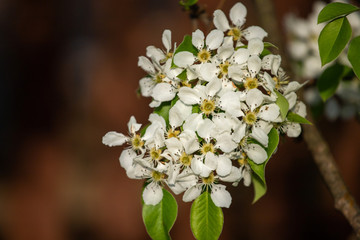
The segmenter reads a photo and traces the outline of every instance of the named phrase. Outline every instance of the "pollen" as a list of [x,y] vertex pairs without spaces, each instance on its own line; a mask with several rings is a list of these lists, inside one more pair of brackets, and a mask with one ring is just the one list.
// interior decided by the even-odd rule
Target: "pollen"
[[247,79],[246,77],[246,82],[244,83],[244,87],[249,90],[252,89],[254,89],[258,87],[258,80],[259,79],[255,78],[248,77]]
[[166,175],[157,171],[152,171],[151,176],[153,180],[157,182],[163,179],[164,179],[165,176]]
[[144,143],[144,141],[142,141],[140,135],[137,134],[135,135],[131,138],[131,144],[133,149],[135,150],[139,150],[143,147]]
[[227,34],[228,36],[232,36],[234,41],[238,41],[242,36],[241,30],[239,28],[235,27],[233,28],[231,28]]
[[198,58],[200,62],[204,63],[208,62],[211,56],[210,52],[205,49],[203,49],[198,53],[197,58]]
[[161,153],[162,153],[161,149],[157,149],[153,148],[150,150],[150,156],[152,160],[158,161],[162,159]]
[[215,180],[213,172],[206,178],[202,178],[202,182],[207,185],[209,185],[215,182],[213,181]]
[[207,152],[211,152],[214,153],[214,147],[212,143],[206,143],[205,145],[204,143],[201,149],[201,153],[205,155]]
[[215,102],[212,100],[204,99],[200,107],[201,111],[207,115],[211,114],[215,109]]
[[247,164],[247,160],[246,156],[247,155],[243,156],[242,157],[238,159],[238,164],[239,162],[240,166],[242,166],[246,164]]
[[256,114],[253,112],[249,111],[244,118],[244,120],[248,125],[252,125],[256,122],[257,118]]
[[275,88],[278,89],[282,86],[280,85],[285,85],[289,83],[289,81],[285,80],[281,80],[277,77],[274,77],[272,78],[276,84]]
[[224,75],[228,74],[228,68],[230,65],[231,64],[227,61],[225,62],[224,63],[219,65],[221,74]]
[[189,166],[191,165],[192,155],[187,155],[184,151],[180,157],[180,162],[185,166]]
[[160,73],[159,72],[156,76],[155,81],[157,83],[161,83],[166,76],[164,74]]
[[181,131],[177,130],[174,131],[170,128],[167,133],[167,137],[170,138],[174,137],[177,138],[180,133],[180,132]]

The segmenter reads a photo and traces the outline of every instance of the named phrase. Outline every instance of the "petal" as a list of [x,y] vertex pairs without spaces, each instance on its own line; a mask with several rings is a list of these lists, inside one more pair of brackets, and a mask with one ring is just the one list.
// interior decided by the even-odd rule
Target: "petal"
[[253,110],[261,105],[263,101],[263,95],[261,91],[255,88],[248,91],[246,98],[246,103],[250,108],[251,111],[253,111]]
[[198,150],[200,147],[197,136],[196,136],[195,132],[187,130],[184,130],[179,136],[179,138],[185,150],[186,154],[191,154]]
[[198,197],[201,193],[202,192],[202,188],[200,184],[196,184],[198,185],[193,186],[186,190],[183,196],[183,200],[184,202],[188,202],[192,201]]
[[153,114],[150,114],[148,119],[151,123],[160,125],[163,131],[164,129],[164,132],[166,128],[166,124],[165,121],[163,117],[155,113],[151,113]]
[[266,161],[267,157],[267,153],[266,152],[260,145],[256,144],[248,144],[248,145],[244,147],[244,151],[245,151],[249,158],[257,164],[261,164]]
[[179,139],[175,138],[176,137],[172,137],[170,138],[165,140],[165,144],[166,146],[168,151],[173,155],[180,155],[183,148],[182,144]]
[[256,26],[251,26],[249,27],[243,31],[243,34],[246,40],[248,40],[248,41],[254,38],[260,38],[258,39],[262,40],[269,35],[269,34],[260,27]]
[[200,74],[203,79],[204,80],[208,82],[209,82],[217,78],[218,72],[219,74],[219,69],[217,67],[215,63],[205,63],[201,65],[200,70]]
[[249,185],[250,187],[251,181],[251,174],[250,170],[246,169],[242,172],[242,174],[244,181],[244,185],[248,187]]
[[299,101],[295,106],[293,112],[303,117],[306,117],[307,113],[306,110],[306,106],[303,102]]
[[184,102],[186,104],[191,105],[196,104],[200,104],[201,102],[200,96],[201,98],[201,96],[197,90],[193,88],[187,87],[181,87],[179,90],[178,95],[180,100]]
[[244,113],[242,112],[240,102],[239,95],[235,92],[230,91],[225,94],[220,98],[218,103],[220,108],[230,114],[235,117],[239,117],[244,116]]
[[204,45],[204,41],[205,37],[203,32],[201,30],[197,29],[196,31],[192,33],[192,43],[196,48],[200,50],[203,49]]
[[163,51],[160,50],[160,49],[153,46],[148,46],[146,49],[146,56],[157,62],[159,62],[166,57],[163,52]]
[[290,123],[286,125],[284,130],[285,130],[286,133],[288,137],[298,137],[300,135],[301,131],[301,127],[299,123]]
[[210,141],[211,133],[212,133],[214,128],[215,128],[215,124],[209,119],[207,118],[203,120],[199,123],[197,130],[197,132],[199,136],[207,141]]
[[203,157],[198,155],[195,155],[192,160],[191,163],[191,168],[194,173],[198,175],[201,173],[204,165],[202,161]]
[[253,55],[249,57],[248,62],[248,68],[252,78],[254,78],[259,72],[261,68],[261,60],[258,55]]
[[232,57],[234,62],[238,64],[242,64],[246,62],[247,62],[248,59],[250,55],[250,53],[249,49],[244,48],[240,48],[234,53],[233,57]]
[[[215,154],[211,152],[207,152],[205,156],[205,166],[212,170],[215,170],[217,168],[218,164],[218,158]],[[208,173],[207,177],[209,175]]]
[[241,65],[233,64],[235,65],[230,65],[228,68],[228,76],[233,80],[237,82],[243,82],[245,79],[245,75],[243,71],[243,66]]
[[131,149],[127,149],[123,151],[122,152],[119,159],[121,167],[122,167],[126,170],[130,168],[128,167],[132,167],[134,158],[138,156],[137,155],[136,152]]
[[194,55],[191,52],[183,51],[176,54],[175,55],[173,60],[175,65],[176,64],[179,67],[181,67],[185,68],[194,63],[195,59]]
[[264,72],[263,77],[263,83],[266,88],[270,91],[275,94],[274,90],[275,86],[276,86],[274,81],[270,75],[266,72]]
[[246,20],[247,10],[245,6],[241,3],[239,2],[235,4],[230,10],[229,16],[234,25],[240,27],[244,24]]
[[225,186],[220,184],[213,184],[212,187],[211,194],[211,198],[215,205],[219,207],[224,207],[229,208],[230,205],[232,200],[230,193],[227,191]]
[[201,124],[203,120],[202,118],[202,114],[194,113],[187,118],[186,119],[184,124],[183,127],[184,130],[187,130],[195,132],[198,128],[199,124]]
[[264,44],[262,40],[258,38],[254,38],[250,40],[249,39],[248,45],[248,49],[250,53],[250,55],[260,55],[264,49]]
[[261,128],[253,126],[252,131],[250,135],[253,138],[263,145],[265,147],[269,146],[268,145],[268,136]]
[[151,96],[153,88],[154,88],[155,84],[155,83],[152,78],[147,77],[143,77],[139,82],[141,92],[142,96],[147,97]]
[[140,129],[142,124],[138,124],[136,121],[135,117],[133,116],[131,116],[129,121],[127,125],[128,127],[129,132],[133,134]]
[[230,132],[223,132],[223,133],[217,136],[216,139],[217,140],[216,144],[216,148],[220,148],[223,152],[228,153],[234,150],[237,146],[237,145],[233,140],[232,141],[233,137]]
[[286,95],[291,92],[294,92],[301,88],[301,87],[307,83],[308,82],[306,82],[302,84],[301,84],[296,81],[293,81],[289,83],[286,88],[283,95],[285,96]]
[[161,102],[159,101],[154,100],[148,105],[152,108],[155,108],[160,106],[161,104]]
[[184,104],[183,103],[182,101],[177,101],[173,107],[169,110],[169,120],[170,126],[174,129],[182,125],[185,119],[191,115],[192,111],[192,107]]
[[163,44],[167,51],[168,53],[171,48],[171,31],[166,29],[166,31],[165,29],[162,35],[162,40]]
[[258,113],[257,117],[262,119],[266,121],[273,121],[279,116],[280,112],[280,108],[274,102],[273,104],[265,105],[263,105],[260,109],[259,113]]
[[264,57],[262,61],[262,68],[266,70],[271,70],[271,73],[274,75],[278,76],[278,71],[280,67],[281,62],[281,58],[280,55],[276,55],[270,54]]
[[215,96],[215,94],[221,90],[222,84],[221,80],[217,78],[213,80],[207,84],[205,89],[205,93],[207,97],[211,97]]
[[180,172],[181,164],[172,164],[171,160],[169,170],[167,173],[168,177],[167,180],[167,184],[172,187],[176,187],[175,186],[176,179]]
[[129,137],[125,136],[124,134],[115,132],[116,131],[112,131],[107,133],[106,134],[102,139],[102,143],[106,145],[111,147],[116,146],[120,146],[124,144],[128,139],[129,141]]
[[161,187],[155,182],[151,182],[150,184],[146,186],[142,194],[144,202],[147,205],[157,205],[162,200],[163,196],[163,192]]
[[234,48],[231,44],[231,46],[227,46],[223,44],[222,46],[218,48],[217,53],[217,57],[223,61],[223,62],[227,60],[226,59],[230,58],[233,54],[234,52]]
[[238,143],[244,138],[246,130],[246,124],[242,124],[240,125],[234,130],[233,137],[233,142],[234,140],[237,144]]
[[287,100],[289,104],[289,109],[292,109],[295,105],[297,100],[297,96],[295,92],[290,92],[290,93],[285,96],[285,97]]
[[167,83],[158,83],[154,88],[151,96],[157,101],[162,102],[169,101],[173,99],[175,97],[176,93],[175,89],[171,84]]
[[209,50],[213,50],[218,48],[222,43],[223,42],[224,34],[223,32],[217,29],[214,29],[207,35],[206,40],[206,45]]
[[155,73],[155,69],[153,65],[148,58],[144,57],[145,56],[140,56],[138,59],[138,66],[142,68],[145,71],[150,74],[154,75]]
[[216,28],[224,32],[230,29],[229,23],[223,11],[221,10],[215,10],[213,16],[214,14],[213,22]]
[[239,168],[232,166],[231,169],[230,174],[225,177],[220,177],[220,180],[226,182],[233,182],[238,181],[240,180],[242,175],[241,176],[241,172]]
[[216,169],[216,173],[220,176],[225,176],[229,175],[232,169],[232,164],[231,160],[227,157],[223,155],[222,155],[218,157],[218,164]]

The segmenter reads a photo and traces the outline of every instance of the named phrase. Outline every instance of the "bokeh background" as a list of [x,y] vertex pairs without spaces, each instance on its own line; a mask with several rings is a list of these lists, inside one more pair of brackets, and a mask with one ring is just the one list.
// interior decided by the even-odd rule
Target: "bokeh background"
[[[141,193],[142,181],[128,179],[118,160],[121,151],[121,147],[109,148],[100,143],[102,136],[109,131],[127,132],[126,123],[132,114],[144,125],[151,110],[148,105],[151,100],[137,97],[138,80],[146,74],[137,66],[137,57],[145,54],[145,48],[149,45],[162,46],[161,35],[164,29],[171,29],[173,42],[181,43],[183,35],[192,33],[191,21],[175,0],[0,0],[0,111],[1,115],[0,208],[0,240],[83,240],[148,239],[141,217]],[[230,187],[233,201],[230,209],[224,209],[225,223],[221,239],[352,239],[351,229],[341,214],[334,209],[332,198],[321,178],[306,146],[301,137],[297,139],[283,138],[277,152],[267,166],[268,194],[257,203],[252,205],[253,190],[240,185],[236,188]],[[329,122],[320,118],[318,125],[328,142],[351,193],[360,202],[360,125],[357,120]],[[285,14],[292,12],[304,17],[311,11],[313,0],[274,0],[279,29],[283,29],[282,21]],[[174,239],[193,239],[189,223],[189,214],[191,203],[183,203],[178,195],[179,215],[171,234]],[[259,16],[254,1],[243,1],[248,9],[247,26],[259,24]],[[218,0],[199,0],[210,14],[217,8]],[[236,1],[227,0],[222,9],[227,13]]]

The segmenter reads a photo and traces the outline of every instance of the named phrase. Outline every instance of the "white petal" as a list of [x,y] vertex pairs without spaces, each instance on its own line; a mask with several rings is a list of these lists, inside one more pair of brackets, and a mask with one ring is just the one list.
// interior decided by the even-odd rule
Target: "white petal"
[[283,95],[285,96],[286,95],[291,92],[294,92],[301,88],[301,87],[307,83],[308,82],[306,82],[302,84],[301,84],[296,81],[291,81],[287,86],[285,90]]
[[202,114],[194,113],[189,116],[189,117],[185,119],[185,122],[182,129],[187,130],[195,132],[198,128],[199,124],[201,124],[203,120],[202,118]]
[[261,164],[266,161],[267,157],[267,153],[266,152],[260,145],[256,144],[248,144],[245,148],[244,146],[244,151],[245,151],[249,158],[257,164]]
[[238,143],[244,138],[246,130],[246,124],[242,124],[238,126],[239,127],[234,130],[233,138],[233,142],[234,140],[237,144]]
[[215,154],[211,152],[207,152],[205,156],[205,167],[206,165],[209,169],[214,170],[217,168],[218,162],[218,158]]
[[295,106],[297,98],[297,96],[295,92],[290,92],[290,93],[285,96],[285,97],[287,100],[289,104],[289,109],[291,109]]
[[168,53],[171,48],[171,31],[166,29],[166,31],[165,29],[162,35],[162,40],[163,44],[165,47]]
[[148,105],[152,108],[155,108],[160,106],[161,104],[161,102],[159,101],[154,100]]
[[254,126],[252,129],[252,131],[250,135],[253,138],[263,145],[265,147],[269,146],[268,145],[268,135],[260,128]]
[[264,44],[262,40],[258,38],[254,38],[250,40],[249,39],[248,45],[248,49],[250,53],[250,55],[260,55],[264,49]]
[[181,67],[185,68],[194,63],[195,59],[194,55],[191,52],[183,51],[176,54],[175,55],[173,60],[175,65],[176,64],[179,67]]
[[135,117],[133,116],[131,116],[129,121],[127,125],[128,127],[129,132],[133,134],[141,128],[141,124],[138,124],[136,121]]
[[244,181],[244,185],[248,187],[249,185],[250,187],[251,181],[251,174],[250,170],[246,169],[242,172],[242,174]]
[[298,137],[300,135],[301,131],[301,127],[299,123],[291,123],[287,124],[284,130],[285,130],[288,137]]
[[146,56],[147,56],[153,60],[154,61],[159,62],[166,57],[162,50],[160,50],[160,49],[153,46],[148,46],[146,49]]
[[250,108],[252,112],[253,110],[261,105],[263,101],[263,95],[261,91],[255,88],[248,91],[246,98],[246,103]]
[[258,56],[254,55],[253,55],[249,57],[248,62],[248,68],[250,73],[253,78],[258,74],[261,68],[261,60]]
[[167,172],[168,176],[167,181],[168,185],[172,187],[176,187],[175,186],[176,179],[180,172],[181,164],[172,164],[172,161],[170,161],[170,166],[168,171]]
[[234,64],[235,65],[230,65],[228,68],[228,76],[233,80],[237,82],[243,82],[245,79],[245,74],[244,74],[242,65]]
[[209,119],[207,118],[203,120],[199,123],[197,130],[197,132],[199,136],[207,141],[209,141],[214,128],[215,128],[215,124]]
[[186,130],[184,130],[179,136],[179,138],[185,150],[186,154],[191,154],[198,150],[200,147],[197,137],[194,131]]
[[153,75],[154,73],[155,75],[155,69],[153,65],[148,58],[144,57],[145,56],[140,56],[138,60],[138,66],[142,68],[142,69],[148,73]]
[[175,97],[176,93],[175,88],[168,83],[158,83],[154,88],[151,96],[157,101],[162,102],[169,101],[173,99]]
[[126,170],[133,165],[133,161],[136,156],[137,158],[137,154],[131,149],[125,149],[121,154],[119,159],[121,167],[122,167]]
[[201,173],[204,165],[202,161],[203,157],[198,155],[195,155],[192,160],[191,163],[191,168],[194,173],[198,175]]
[[102,139],[102,143],[106,145],[111,147],[116,146],[120,146],[124,144],[128,139],[129,141],[129,137],[125,136],[124,134],[115,132],[116,131],[112,131],[107,133],[106,134]]
[[162,200],[163,196],[163,192],[161,187],[155,182],[151,182],[150,184],[146,186],[142,194],[144,202],[147,205],[157,205]]
[[225,61],[233,55],[234,51],[234,47],[231,45],[232,46],[227,46],[223,44],[222,46],[218,48],[217,53],[217,57],[223,61],[223,62]]
[[230,193],[227,191],[225,186],[223,185],[218,184],[214,184],[212,185],[211,198],[212,200],[216,206],[220,207],[224,207],[229,208],[230,205],[232,200]]
[[232,164],[231,160],[227,157],[223,155],[222,155],[218,157],[218,164],[216,169],[216,173],[220,176],[226,176],[230,174],[232,168]]
[[270,75],[266,72],[264,72],[263,79],[264,80],[263,83],[265,87],[273,93],[275,94],[274,90],[275,86],[276,86],[274,81]]
[[233,140],[232,141],[233,137],[230,133],[231,132],[223,132],[223,133],[217,136],[216,139],[217,140],[216,144],[216,148],[220,148],[223,152],[228,153],[234,150],[237,146],[237,145]]
[[228,92],[222,96],[221,97],[219,101],[219,107],[223,110],[235,117],[239,117],[244,116],[244,114],[241,109],[240,101],[239,96],[236,92]]
[[250,51],[248,49],[244,48],[240,48],[234,53],[233,57],[232,57],[234,62],[238,64],[242,64],[246,62],[247,62],[248,59],[250,55]]
[[273,104],[265,105],[263,105],[260,109],[259,113],[258,113],[257,117],[262,119],[266,121],[273,121],[279,116],[280,112],[280,108],[274,102]]
[[268,33],[264,31],[265,30],[260,27],[256,26],[251,26],[249,27],[243,31],[243,34],[246,39],[246,40],[250,41],[249,40],[254,38],[258,38],[262,40],[263,40],[263,38],[268,36]]
[[232,165],[230,174],[225,177],[220,177],[220,180],[226,182],[233,182],[238,181],[240,180],[242,175],[241,176],[241,172],[239,168],[233,166]]
[[173,107],[169,110],[169,120],[170,126],[174,129],[182,125],[185,119],[191,115],[192,111],[192,107],[184,104],[183,103],[182,101],[177,101]]
[[217,78],[218,72],[219,74],[219,69],[217,67],[215,63],[205,63],[201,65],[200,70],[200,74],[203,79],[204,80],[208,82],[209,82]]
[[213,21],[216,28],[224,32],[230,29],[229,23],[223,11],[221,10],[215,10],[214,12],[214,16]]
[[306,109],[306,105],[302,102],[301,101],[299,102],[295,105],[293,112],[294,110],[294,114],[295,113],[303,117],[306,117],[307,114]]
[[221,90],[222,84],[221,80],[217,78],[213,80],[206,85],[205,92],[207,97],[211,97],[215,96],[215,94]]
[[165,130],[166,129],[166,125],[165,121],[163,117],[155,113],[151,113],[149,116],[148,120],[152,123],[155,124],[159,124],[161,126],[162,130]]
[[168,151],[173,155],[180,155],[183,148],[182,143],[177,138],[173,137],[170,138],[165,140],[165,144],[167,148]]
[[196,48],[200,50],[203,49],[204,45],[204,41],[205,37],[203,32],[201,30],[197,29],[196,31],[192,33],[192,43]]
[[213,50],[218,48],[222,43],[223,42],[224,34],[223,32],[217,29],[214,29],[207,35],[206,40],[206,45],[209,50]]
[[200,104],[201,102],[200,97],[202,97],[196,89],[188,87],[181,87],[179,90],[178,95],[181,101],[182,101],[186,104],[191,105],[196,104]]
[[245,6],[241,3],[239,2],[235,4],[230,10],[229,16],[234,25],[240,27],[244,24],[246,20],[247,10]]
[[186,190],[183,196],[183,201],[185,202],[189,202],[194,200],[201,194],[202,190],[202,188],[200,184],[196,184],[198,185],[193,186]]
[[152,78],[147,77],[143,77],[139,82],[141,92],[142,96],[147,97],[151,96],[153,88],[154,88],[155,84],[155,83]]

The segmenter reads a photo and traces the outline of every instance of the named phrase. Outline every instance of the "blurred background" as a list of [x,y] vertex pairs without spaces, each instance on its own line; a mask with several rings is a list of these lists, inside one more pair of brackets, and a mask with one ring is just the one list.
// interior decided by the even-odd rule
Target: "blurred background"
[[[0,210],[0,240],[82,240],[148,239],[141,217],[141,188],[143,182],[128,179],[118,160],[121,151],[121,147],[109,148],[101,143],[102,136],[109,131],[127,132],[126,124],[132,114],[141,123],[145,124],[151,110],[148,106],[150,99],[137,97],[138,80],[146,74],[137,65],[138,56],[143,55],[148,44],[162,47],[161,36],[164,29],[171,29],[173,42],[180,43],[184,35],[192,32],[191,21],[175,0],[61,0],[0,0],[0,111],[1,115]],[[334,207],[332,198],[322,180],[301,135],[298,139],[283,138],[278,150],[269,163],[267,169],[268,193],[256,204],[252,205],[253,189],[241,186],[228,188],[234,200],[230,209],[224,209],[225,225],[220,239],[352,239],[352,231],[345,219]],[[356,119],[329,121],[321,117],[317,123],[329,144],[351,193],[360,202],[360,125]],[[313,0],[274,0],[279,28],[283,30],[284,15],[291,12],[304,17],[311,11]],[[174,239],[193,239],[189,223],[190,203],[183,203],[178,195],[179,215],[171,234]],[[243,1],[248,9],[247,26],[260,24],[254,1]],[[217,8],[218,0],[198,0],[210,15]],[[236,1],[227,0],[222,8],[226,14]]]

